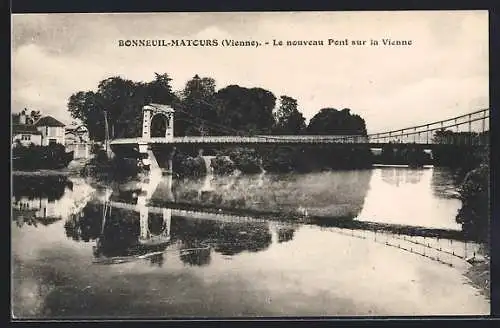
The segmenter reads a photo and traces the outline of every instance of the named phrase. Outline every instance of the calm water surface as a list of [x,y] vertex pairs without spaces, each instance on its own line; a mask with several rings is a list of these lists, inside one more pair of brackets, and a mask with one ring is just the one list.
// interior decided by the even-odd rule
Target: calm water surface
[[[75,177],[47,181],[42,178],[28,180],[14,179],[12,236],[13,268],[13,312],[16,317],[141,317],[288,316],[425,315],[489,314],[489,300],[473,287],[463,275],[469,266],[462,258],[479,251],[478,245],[451,240],[340,228],[332,224],[309,224],[304,218],[315,216],[330,222],[343,219],[461,230],[454,218],[460,205],[449,171],[438,169],[385,168],[297,175],[276,175],[266,174],[179,181],[171,177],[103,186]],[[238,210],[229,215],[227,209]]]

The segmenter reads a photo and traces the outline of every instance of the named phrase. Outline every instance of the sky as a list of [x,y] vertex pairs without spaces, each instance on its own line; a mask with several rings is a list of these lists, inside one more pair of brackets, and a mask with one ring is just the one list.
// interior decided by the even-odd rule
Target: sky
[[[69,124],[72,120],[67,110],[68,99],[74,92],[96,90],[99,81],[114,75],[137,81],[151,81],[155,72],[170,74],[174,90],[179,90],[195,75],[214,78],[219,89],[231,84],[247,87],[263,87],[278,97],[286,95],[297,99],[300,110],[308,120],[324,107],[347,108],[364,118],[369,133],[407,127],[448,118],[489,107],[488,26],[488,11],[432,11],[370,12],[205,13],[86,14],[34,14],[12,15],[12,112],[18,112],[24,108],[35,109]],[[277,47],[270,45],[257,47],[118,47],[119,40],[144,39],[216,39],[253,40],[262,42],[275,40],[346,40],[350,41],[390,38],[394,40],[412,40],[412,46],[369,46],[311,46]]]

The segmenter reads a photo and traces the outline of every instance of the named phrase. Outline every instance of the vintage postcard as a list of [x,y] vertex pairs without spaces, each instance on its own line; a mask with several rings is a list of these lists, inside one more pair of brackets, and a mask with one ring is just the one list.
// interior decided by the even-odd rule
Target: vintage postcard
[[11,116],[12,160],[12,285],[11,292],[12,317],[16,319],[219,318],[490,315],[489,170],[489,122],[488,11],[361,12],[278,12],[95,14],[12,14],[12,93]]

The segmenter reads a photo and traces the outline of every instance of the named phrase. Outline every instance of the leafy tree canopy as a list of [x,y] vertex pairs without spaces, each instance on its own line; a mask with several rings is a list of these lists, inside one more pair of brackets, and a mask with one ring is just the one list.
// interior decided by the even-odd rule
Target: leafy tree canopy
[[248,133],[252,134],[257,133],[268,133],[272,131],[274,124],[273,110],[276,102],[276,98],[270,91],[260,88],[247,88],[236,85],[230,85],[216,92],[215,99],[215,103],[217,107],[217,112],[220,125],[228,126],[242,134]]
[[107,117],[111,138],[124,137],[136,137],[141,134],[142,118],[142,108],[145,104],[153,102],[171,105],[178,99],[173,93],[170,84],[171,79],[165,74],[161,74],[155,73],[155,80],[145,83],[128,80],[118,76],[113,77],[103,80],[99,83],[96,91],[80,91],[70,96],[68,103],[68,109],[72,117],[81,121],[88,128],[90,137],[94,140],[104,140],[105,128],[105,117]]
[[[174,92],[171,86],[171,79],[168,74],[155,73],[153,80],[148,82],[136,82],[116,76],[105,79],[99,82],[95,90],[87,91],[79,91],[70,96],[68,102],[68,109],[72,117],[82,122],[88,128],[91,140],[102,141],[105,137],[105,119],[107,119],[109,136],[113,138],[140,136],[142,127],[142,107],[149,103],[159,103],[172,106],[175,110],[174,123],[176,135],[227,135],[278,134],[298,134],[302,133],[317,134],[366,134],[365,122],[360,116],[350,114],[349,109],[338,111],[332,108],[324,108],[313,118],[307,128],[302,114],[299,110],[297,100],[285,95],[280,97],[279,106],[273,115],[277,99],[273,93],[262,88],[247,88],[236,85],[230,85],[217,91],[215,79],[208,77],[195,76],[187,82],[182,90]],[[161,129],[165,129],[165,124],[155,124],[151,123],[151,135],[162,135]]]
[[340,111],[333,108],[324,108],[311,119],[307,128],[308,134],[329,135],[361,135],[366,136],[367,132],[364,119],[358,115],[350,113],[350,109],[344,109]]
[[300,134],[304,132],[306,128],[305,119],[302,114],[298,109],[297,100],[291,97],[287,96],[280,96],[280,104],[275,114],[275,125],[272,133],[278,134],[291,135],[296,134]]

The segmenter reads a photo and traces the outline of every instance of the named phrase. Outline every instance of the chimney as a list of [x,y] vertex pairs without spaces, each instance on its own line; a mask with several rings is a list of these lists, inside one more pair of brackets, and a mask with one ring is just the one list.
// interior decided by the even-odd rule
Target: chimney
[[20,113],[19,116],[19,124],[26,124],[27,117],[25,113],[24,112],[24,111]]

